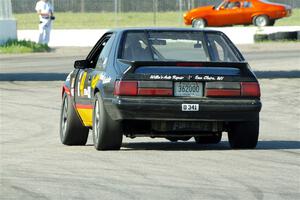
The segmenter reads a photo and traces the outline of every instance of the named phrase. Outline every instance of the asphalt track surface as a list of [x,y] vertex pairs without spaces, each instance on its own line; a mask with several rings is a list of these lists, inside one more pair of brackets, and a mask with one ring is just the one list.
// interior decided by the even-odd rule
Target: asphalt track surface
[[227,135],[223,133],[223,139],[221,143],[216,145],[197,145],[191,140],[187,142],[171,143],[166,140],[145,138],[130,139],[124,138],[122,147],[120,151],[95,151],[90,137],[86,146],[65,146],[60,143],[58,126],[60,112],[61,96],[60,89],[63,82],[1,82],[0,90],[1,98],[1,174],[0,199],[171,199],[300,199],[300,160],[299,87],[300,79],[261,79],[263,108],[261,115],[261,127],[259,143],[256,150],[231,150],[227,141]]
[[[120,151],[95,151],[90,135],[86,146],[63,146],[59,140],[59,120],[61,101],[61,91],[62,81],[44,81],[40,82],[4,81],[0,83],[0,199],[118,199],[260,199],[292,199],[300,199],[300,78],[284,79],[272,76],[271,78],[260,79],[262,94],[263,107],[261,113],[260,136],[257,150],[230,150],[227,138],[227,133],[223,134],[222,143],[215,145],[197,145],[191,140],[187,142],[171,143],[164,139],[138,138],[134,139],[124,138],[122,147]],[[288,53],[272,62],[270,58],[274,52],[271,47],[267,50],[253,45],[244,49],[246,56],[252,57],[253,65],[256,62],[265,67],[273,66],[267,71],[279,71],[280,63],[290,63],[289,58],[294,61],[283,70],[288,73],[299,70],[299,54],[292,56]],[[75,52],[73,57],[68,50],[65,55],[68,59],[84,55],[84,52]],[[9,63],[2,60],[6,56],[0,57],[1,73],[5,73],[3,63]],[[67,60],[52,59],[65,64]],[[33,58],[27,62],[38,62]],[[13,73],[19,73],[18,69],[13,69]],[[261,56],[263,51],[268,52],[265,56]],[[285,52],[295,52],[286,48]],[[21,57],[27,57],[22,55],[17,63],[22,61]],[[46,57],[43,64],[48,63]]]

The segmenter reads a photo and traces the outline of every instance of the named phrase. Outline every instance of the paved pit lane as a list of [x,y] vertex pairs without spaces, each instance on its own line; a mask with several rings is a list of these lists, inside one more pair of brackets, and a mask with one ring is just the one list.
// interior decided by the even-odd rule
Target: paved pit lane
[[222,142],[217,145],[197,145],[191,140],[187,142],[173,143],[163,139],[140,138],[134,139],[124,139],[121,151],[96,151],[93,146],[90,137],[87,146],[65,146],[60,143],[58,129],[60,107],[61,101],[60,82],[1,82],[0,88],[1,152],[1,172],[0,199],[110,199],[257,199],[300,199],[300,92],[299,87],[300,79],[261,79],[263,109],[261,115],[261,125],[260,140],[256,150],[230,150],[227,140],[227,135],[224,133]]

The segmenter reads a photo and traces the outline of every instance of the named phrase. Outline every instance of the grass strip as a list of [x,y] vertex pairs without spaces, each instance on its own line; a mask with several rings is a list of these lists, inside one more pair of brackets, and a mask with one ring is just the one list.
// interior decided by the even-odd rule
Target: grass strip
[[19,53],[23,53],[42,52],[48,52],[51,50],[49,46],[46,44],[39,44],[35,42],[23,40],[17,41],[19,40],[8,40],[5,44],[1,45],[0,46],[0,53],[3,54]]

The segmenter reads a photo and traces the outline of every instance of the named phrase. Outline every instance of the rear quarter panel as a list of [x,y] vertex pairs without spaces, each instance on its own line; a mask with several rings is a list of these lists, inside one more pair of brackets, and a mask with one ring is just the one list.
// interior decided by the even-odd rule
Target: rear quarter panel
[[253,14],[252,15],[252,19],[257,16],[260,15],[266,15],[271,19],[276,19],[281,18],[286,16],[286,14],[285,7],[280,5],[271,3],[272,2],[266,3],[261,2],[257,1],[253,1],[255,2],[254,5],[255,9]]

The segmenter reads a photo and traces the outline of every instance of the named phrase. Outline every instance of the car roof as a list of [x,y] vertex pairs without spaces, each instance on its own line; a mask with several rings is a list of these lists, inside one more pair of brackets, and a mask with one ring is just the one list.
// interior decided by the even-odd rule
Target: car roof
[[135,31],[191,31],[208,32],[220,32],[220,31],[208,29],[201,29],[189,28],[185,28],[167,27],[131,27],[129,28],[118,28],[109,30],[108,32],[118,32]]

